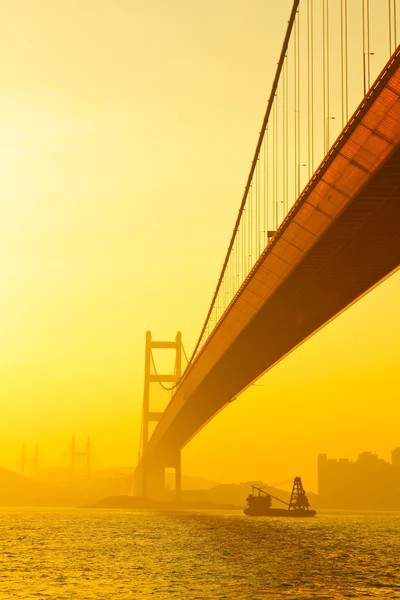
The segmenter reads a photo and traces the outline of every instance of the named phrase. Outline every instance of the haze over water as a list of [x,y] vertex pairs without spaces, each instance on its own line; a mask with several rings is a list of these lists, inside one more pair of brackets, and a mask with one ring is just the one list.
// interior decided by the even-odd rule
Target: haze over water
[[[147,419],[154,425],[169,402],[171,388],[160,387],[143,399],[143,373],[176,373],[159,382],[175,382],[180,371],[157,346],[153,365],[144,350],[145,332],[150,329],[154,340],[169,341],[182,331],[185,357],[193,352],[217,282],[239,206],[293,1],[164,0],[0,1],[0,159],[0,395],[3,415],[0,427],[0,504],[80,504],[130,492],[136,460],[160,481],[160,467],[175,465],[179,499],[181,464],[170,451],[152,465],[146,455]],[[216,599],[239,600],[400,598],[400,513],[319,513],[316,519],[249,518],[241,511],[156,511],[60,508],[0,508],[0,600]],[[340,501],[386,501],[386,508],[400,507],[400,449],[390,467],[380,458],[399,446],[398,358],[400,354],[400,271],[302,345],[242,393],[230,393],[226,407],[183,449],[182,468],[192,485],[182,485],[185,505],[216,506],[223,493],[232,494],[224,506],[234,505],[246,485],[261,481],[280,487],[300,474],[307,490],[317,491],[316,456],[323,453],[326,477],[318,489],[320,506],[341,506]],[[224,276],[220,311],[243,280],[283,217],[284,207],[291,206],[347,120],[347,80],[358,82],[365,93],[396,45],[400,22],[397,0],[390,0],[383,15],[381,1],[332,3],[306,1],[284,69],[286,80],[293,83],[294,96],[282,78],[264,150],[253,163],[256,169],[236,249],[238,270]],[[287,320],[281,326],[305,331],[303,312],[292,309]],[[281,346],[284,330],[264,334],[265,345]],[[375,226],[369,248],[377,250],[387,230]],[[365,469],[351,464],[362,449],[370,459]],[[313,3],[315,10],[309,39],[304,35]],[[316,293],[307,309],[323,312]],[[227,385],[233,369],[225,369],[219,388]],[[151,482],[144,468],[134,479]],[[350,115],[361,99],[350,96]],[[356,35],[347,32],[347,23],[359,25]],[[135,493],[153,495],[149,484]],[[299,261],[304,253],[292,243]]]
[[213,511],[152,513],[148,512],[65,509],[0,509],[1,560],[0,565],[0,598],[13,600],[41,598],[85,600],[94,599],[210,599],[245,600],[287,598],[297,599],[400,598],[400,514],[364,513],[325,513],[312,520],[248,518],[238,511]]
[[[73,434],[80,441],[90,434],[105,466],[134,465],[139,444],[142,410],[145,330],[150,329],[155,339],[170,340],[181,330],[186,351],[192,352],[208,309],[234,225],[284,36],[292,1],[217,2],[92,0],[41,2],[0,0],[1,27],[0,252],[0,389],[3,419],[0,425],[0,466],[17,469],[23,443],[30,457],[39,443],[40,469],[60,463]],[[183,451],[183,472],[219,482],[258,480],[277,482],[302,474],[307,490],[316,491],[316,457],[319,452],[354,460],[364,448],[386,458],[399,443],[400,405],[392,400],[398,385],[400,274],[396,274],[288,357],[217,416]],[[374,77],[385,63],[378,51],[386,44],[385,36],[371,47]],[[370,0],[371,23],[386,22],[381,2]],[[362,76],[362,44],[351,38],[348,51],[358,56],[359,69],[350,76]],[[164,410],[170,395],[160,390],[152,405],[155,410]],[[331,139],[340,133],[341,121],[332,104]],[[299,423],[306,444],[298,444]],[[289,408],[282,420],[282,406]],[[156,355],[158,369],[164,366]]]

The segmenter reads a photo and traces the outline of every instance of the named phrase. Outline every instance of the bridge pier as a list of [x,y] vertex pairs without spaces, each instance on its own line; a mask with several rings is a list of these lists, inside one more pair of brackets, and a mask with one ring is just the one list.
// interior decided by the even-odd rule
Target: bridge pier
[[136,469],[134,484],[134,495],[155,500],[162,500],[166,499],[165,474],[166,469],[175,469],[175,501],[180,502],[182,498],[182,466],[181,453],[179,450],[171,460],[165,460],[165,466],[148,463],[146,466],[146,461],[142,459]]
[[180,503],[182,492],[181,452],[180,451],[172,458],[166,460],[164,466],[147,461],[142,459],[136,470],[134,482],[134,495],[155,500],[164,500],[167,498],[165,480],[166,468],[175,469],[175,500]]
[[165,467],[160,467],[152,466],[144,470],[143,477],[143,497],[151,498],[155,500],[162,500],[164,496],[165,492]]
[[177,503],[181,501],[182,482],[181,465],[181,453],[179,450],[178,455],[176,460],[175,469],[175,485],[176,497]]
[[176,451],[169,456],[165,460],[165,468],[174,469],[175,473],[175,500],[179,503],[181,499],[182,485],[181,460],[181,451]]
[[134,495],[139,497],[148,498],[156,500],[163,500],[165,495],[165,467],[158,465],[144,463],[146,462],[141,461],[136,470],[134,480]]

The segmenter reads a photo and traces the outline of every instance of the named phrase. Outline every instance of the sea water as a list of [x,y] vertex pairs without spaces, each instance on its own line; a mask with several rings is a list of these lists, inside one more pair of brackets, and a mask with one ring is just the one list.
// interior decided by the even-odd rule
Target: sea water
[[205,511],[155,512],[114,510],[56,509],[5,509],[0,509],[0,599],[29,599],[98,600],[117,599],[291,599],[400,598],[400,514],[368,513],[319,513],[315,519],[292,519],[244,516],[240,511]]

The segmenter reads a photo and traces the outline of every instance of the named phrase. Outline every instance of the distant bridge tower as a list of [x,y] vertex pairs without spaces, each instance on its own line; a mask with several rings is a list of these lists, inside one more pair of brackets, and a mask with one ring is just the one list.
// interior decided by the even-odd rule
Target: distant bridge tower
[[71,478],[75,477],[74,476],[75,470],[75,459],[78,457],[82,457],[86,458],[86,471],[87,479],[91,478],[90,477],[91,457],[91,441],[90,436],[87,436],[86,445],[86,450],[82,451],[78,451],[76,448],[76,440],[75,436],[72,436],[71,453]]
[[[150,423],[158,422],[161,418],[164,412],[152,411],[150,407],[150,395],[151,383],[156,383],[163,384],[168,383],[172,384],[171,391],[181,378],[182,370],[182,337],[181,332],[177,332],[175,340],[170,342],[153,341],[150,330],[146,332],[145,365],[143,408],[142,450],[142,467],[140,475],[137,473],[139,481],[136,487],[139,495],[146,496],[153,491],[157,493],[163,492],[165,488],[165,468],[175,468],[175,486],[177,499],[180,499],[181,493],[181,455],[180,451],[165,461],[163,465],[156,465],[150,464],[146,458],[146,451],[149,439],[149,427]],[[158,374],[155,369],[154,360],[152,356],[152,349],[170,349],[175,351],[175,368],[173,374]],[[154,368],[152,373],[152,363]]]
[[28,464],[33,464],[34,472],[35,475],[39,474],[38,473],[38,445],[36,445],[35,452],[33,457],[27,457],[25,443],[22,447],[21,464],[21,475],[24,475],[25,465]]

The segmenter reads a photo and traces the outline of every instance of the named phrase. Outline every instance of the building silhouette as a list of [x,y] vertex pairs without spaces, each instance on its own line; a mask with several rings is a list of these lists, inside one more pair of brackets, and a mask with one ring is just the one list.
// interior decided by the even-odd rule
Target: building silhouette
[[338,459],[328,459],[327,454],[319,454],[318,459],[318,493],[321,507],[327,508],[348,509],[400,510],[400,448],[396,448],[392,453],[392,462],[390,463],[369,452],[362,452],[354,462],[344,458]]

